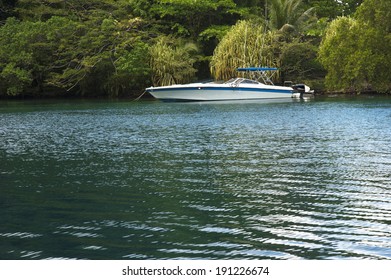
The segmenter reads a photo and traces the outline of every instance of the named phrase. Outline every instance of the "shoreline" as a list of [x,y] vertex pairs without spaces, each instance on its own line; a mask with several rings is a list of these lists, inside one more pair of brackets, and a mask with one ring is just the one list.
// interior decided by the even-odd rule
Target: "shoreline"
[[[16,96],[0,96],[0,101],[17,100],[128,100],[132,101],[141,100],[155,100],[155,98],[149,94],[144,92],[137,92],[139,93],[132,92],[131,94],[112,97],[114,96],[94,95],[81,96],[75,95],[63,95],[65,94],[54,95],[49,92],[45,94],[36,95],[36,96],[28,94]],[[379,97],[391,97],[391,92],[364,91],[358,92],[360,91],[315,91],[313,95],[316,99],[316,97],[328,97],[332,98],[337,97],[358,97],[362,96]]]

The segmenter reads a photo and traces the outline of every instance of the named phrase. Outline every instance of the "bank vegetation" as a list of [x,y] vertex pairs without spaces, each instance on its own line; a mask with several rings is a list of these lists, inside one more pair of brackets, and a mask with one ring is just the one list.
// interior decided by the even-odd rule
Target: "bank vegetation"
[[391,92],[391,7],[388,0],[242,0],[88,0],[0,0],[0,97],[39,96],[108,96],[113,97],[139,95],[146,87],[212,79],[221,80],[234,76],[236,67],[267,66],[280,68],[275,82],[280,84],[284,81],[303,82],[320,91],[359,92],[368,91]]

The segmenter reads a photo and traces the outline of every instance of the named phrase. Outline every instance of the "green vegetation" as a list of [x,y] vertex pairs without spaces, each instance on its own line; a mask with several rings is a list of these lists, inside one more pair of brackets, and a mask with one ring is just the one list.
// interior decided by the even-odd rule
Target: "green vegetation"
[[364,90],[371,89],[388,93],[391,88],[391,33],[390,5],[388,0],[314,0],[152,0],[0,0],[0,97],[13,96],[120,96],[139,95],[146,86],[188,82],[203,79],[226,79],[232,77],[237,67],[252,66],[271,66],[280,68],[277,83],[284,80],[303,81],[319,88],[325,87],[330,90]]
[[216,48],[211,61],[211,71],[213,75],[217,79],[225,80],[230,78],[235,75],[236,69],[239,67],[250,67],[254,65],[276,65],[278,62],[274,55],[275,53],[273,47],[278,39],[275,32],[267,30],[264,24],[253,21],[239,21],[224,37]]
[[391,88],[391,8],[389,0],[366,0],[357,10],[353,17],[340,17],[336,19],[330,24],[320,48],[319,55],[320,60],[328,72],[326,79],[327,88],[337,90],[353,90],[357,91],[372,90],[383,92],[389,92]]
[[169,37],[160,37],[156,43],[150,47],[150,54],[151,60],[150,65],[152,72],[152,77],[153,85],[157,86],[160,85],[168,85],[182,83],[186,82],[194,78],[196,70],[193,66],[195,59],[190,55],[194,52],[197,52],[197,48],[195,44],[181,42],[181,40],[176,40]]

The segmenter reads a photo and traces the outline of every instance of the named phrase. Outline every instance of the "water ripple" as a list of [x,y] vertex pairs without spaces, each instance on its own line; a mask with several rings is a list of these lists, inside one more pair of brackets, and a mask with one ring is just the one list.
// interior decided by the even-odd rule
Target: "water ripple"
[[0,258],[31,259],[391,259],[391,150],[388,143],[391,136],[390,99],[373,99],[274,103],[184,104],[101,102],[76,102],[31,104],[15,102],[7,106],[0,106],[0,185],[2,193],[0,198],[1,222],[4,227],[0,233]]

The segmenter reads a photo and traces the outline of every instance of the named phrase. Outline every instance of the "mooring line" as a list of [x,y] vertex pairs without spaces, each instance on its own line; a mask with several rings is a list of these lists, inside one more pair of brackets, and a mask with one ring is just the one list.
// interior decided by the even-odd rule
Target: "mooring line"
[[132,101],[137,101],[148,91],[144,91],[142,94]]

